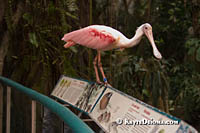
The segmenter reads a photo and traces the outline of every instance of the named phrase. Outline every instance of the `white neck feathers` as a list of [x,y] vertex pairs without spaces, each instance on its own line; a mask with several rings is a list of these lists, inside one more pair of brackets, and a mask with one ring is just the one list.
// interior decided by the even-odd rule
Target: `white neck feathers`
[[143,25],[139,27],[138,28],[136,31],[136,33],[133,38],[129,39],[129,41],[127,45],[127,48],[132,47],[138,44],[140,41],[144,33],[142,29]]

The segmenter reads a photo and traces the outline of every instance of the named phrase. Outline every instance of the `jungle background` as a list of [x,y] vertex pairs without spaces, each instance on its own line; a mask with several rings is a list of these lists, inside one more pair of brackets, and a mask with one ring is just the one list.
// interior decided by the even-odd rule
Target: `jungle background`
[[[57,81],[62,74],[73,77],[86,79],[91,81],[95,81],[95,76],[92,61],[96,54],[95,50],[76,45],[67,49],[63,48],[64,43],[61,39],[65,33],[85,27],[92,24],[101,24],[113,27],[121,32],[130,39],[134,35],[137,28],[142,24],[147,22],[152,25],[155,42],[163,57],[160,61],[154,58],[152,53],[152,49],[148,40],[144,37],[140,43],[135,47],[127,49],[122,52],[114,51],[103,52],[102,55],[103,66],[109,82],[113,87],[156,107],[187,122],[200,131],[200,38],[200,0],[95,0],[0,0],[0,74],[46,95],[50,94]],[[12,131],[23,133],[30,132],[31,121],[30,108],[31,99],[17,91],[12,92],[12,107],[11,125]],[[5,110],[5,101],[6,89],[0,91],[0,122],[4,122],[4,126],[0,128],[5,130],[5,114],[2,114],[2,110]]]

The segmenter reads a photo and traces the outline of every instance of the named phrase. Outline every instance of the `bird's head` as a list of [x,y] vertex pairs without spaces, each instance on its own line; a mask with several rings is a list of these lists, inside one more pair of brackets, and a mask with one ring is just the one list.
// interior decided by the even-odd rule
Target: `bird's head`
[[162,57],[162,56],[158,50],[155,44],[153,36],[152,28],[150,24],[146,23],[142,25],[141,28],[143,32],[147,37],[149,40],[151,44],[153,49],[153,53],[156,58],[161,59]]

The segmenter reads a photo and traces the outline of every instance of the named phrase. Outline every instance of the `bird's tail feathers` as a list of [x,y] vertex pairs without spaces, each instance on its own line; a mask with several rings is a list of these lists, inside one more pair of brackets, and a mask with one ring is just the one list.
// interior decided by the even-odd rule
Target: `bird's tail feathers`
[[72,41],[68,41],[64,46],[64,48],[68,48],[76,44],[77,43],[75,43]]

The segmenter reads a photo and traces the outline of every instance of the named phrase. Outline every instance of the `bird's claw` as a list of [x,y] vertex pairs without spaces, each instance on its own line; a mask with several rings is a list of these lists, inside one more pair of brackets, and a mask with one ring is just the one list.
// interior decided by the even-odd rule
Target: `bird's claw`
[[104,83],[99,80],[96,81],[96,82],[98,85],[102,85]]
[[97,85],[101,85],[106,87],[110,86],[108,87],[112,87],[108,82],[106,78],[104,78],[104,82],[102,82],[98,80],[96,81]]

